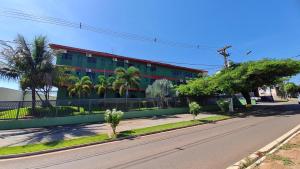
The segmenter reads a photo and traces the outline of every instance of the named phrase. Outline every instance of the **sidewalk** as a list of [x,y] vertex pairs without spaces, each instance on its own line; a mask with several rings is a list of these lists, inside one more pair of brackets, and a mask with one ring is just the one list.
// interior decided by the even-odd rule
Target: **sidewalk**
[[[111,129],[109,125],[103,123],[99,124],[77,125],[61,126],[45,128],[15,129],[17,130],[0,130],[0,147],[9,146],[13,146],[31,144],[39,143],[44,142],[55,141],[93,135],[103,133],[111,133]],[[128,130],[153,126],[169,123],[173,123],[175,122],[192,120],[192,116],[189,114],[180,114],[176,115],[148,118],[133,119],[123,120],[117,128],[117,132]],[[203,118],[207,117],[214,116],[214,114],[201,114],[196,117],[199,118]]]
[[264,162],[255,168],[256,169],[299,169],[300,167],[300,134],[299,134],[293,138],[286,144],[281,147],[278,151],[273,154],[269,155]]

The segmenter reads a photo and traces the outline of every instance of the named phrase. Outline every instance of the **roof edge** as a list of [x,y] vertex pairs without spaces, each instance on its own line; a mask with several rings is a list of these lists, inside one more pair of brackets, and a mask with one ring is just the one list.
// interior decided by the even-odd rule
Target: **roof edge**
[[73,47],[57,44],[50,43],[49,45],[51,49],[64,49],[70,51],[78,52],[83,53],[88,53],[97,56],[102,56],[112,58],[114,58],[126,60],[143,63],[148,63],[165,67],[174,68],[189,71],[200,73],[207,73],[208,71],[201,69],[197,69],[185,67],[169,64],[160,62],[147,60],[143,59],[140,59],[129,57],[118,55],[102,52],[95,51],[86,49],[84,49]]

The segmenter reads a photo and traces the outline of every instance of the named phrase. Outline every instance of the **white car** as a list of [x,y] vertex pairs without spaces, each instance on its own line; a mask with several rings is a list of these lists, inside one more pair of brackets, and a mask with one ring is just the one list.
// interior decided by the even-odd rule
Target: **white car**
[[300,94],[298,97],[298,104],[300,104]]

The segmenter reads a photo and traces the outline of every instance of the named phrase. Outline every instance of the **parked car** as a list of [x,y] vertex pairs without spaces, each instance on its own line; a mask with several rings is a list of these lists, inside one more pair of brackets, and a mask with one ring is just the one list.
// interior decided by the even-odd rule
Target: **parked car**
[[300,94],[298,97],[298,104],[300,104]]

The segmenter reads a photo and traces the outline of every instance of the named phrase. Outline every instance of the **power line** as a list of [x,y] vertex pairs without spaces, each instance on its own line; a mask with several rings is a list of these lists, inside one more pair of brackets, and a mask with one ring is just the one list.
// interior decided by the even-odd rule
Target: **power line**
[[89,31],[101,34],[105,34],[108,35],[125,39],[135,40],[138,41],[155,43],[156,44],[160,44],[168,46],[184,48],[197,49],[204,49],[215,50],[219,47],[207,46],[209,45],[192,44],[173,41],[166,40],[155,37],[143,36],[141,35],[124,32],[113,31],[113,30],[96,27],[80,22],[74,22],[68,21],[64,19],[52,17],[34,15],[20,10],[12,9],[0,9],[0,16],[8,17],[17,19],[33,21],[35,22],[51,24],[61,26],[80,29]]
[[[158,60],[160,61],[156,61],[158,62],[170,64],[174,64],[185,65],[190,65],[199,66],[212,67],[210,68],[204,68],[207,69],[216,69],[222,67],[222,65],[207,64],[197,63],[192,63],[182,62],[178,62],[166,61]],[[0,42],[10,43],[17,44],[17,42],[13,41],[5,40],[1,40],[0,38]],[[27,43],[27,45],[33,45],[28,43]],[[50,48],[50,49],[52,48],[48,47],[46,48]]]

